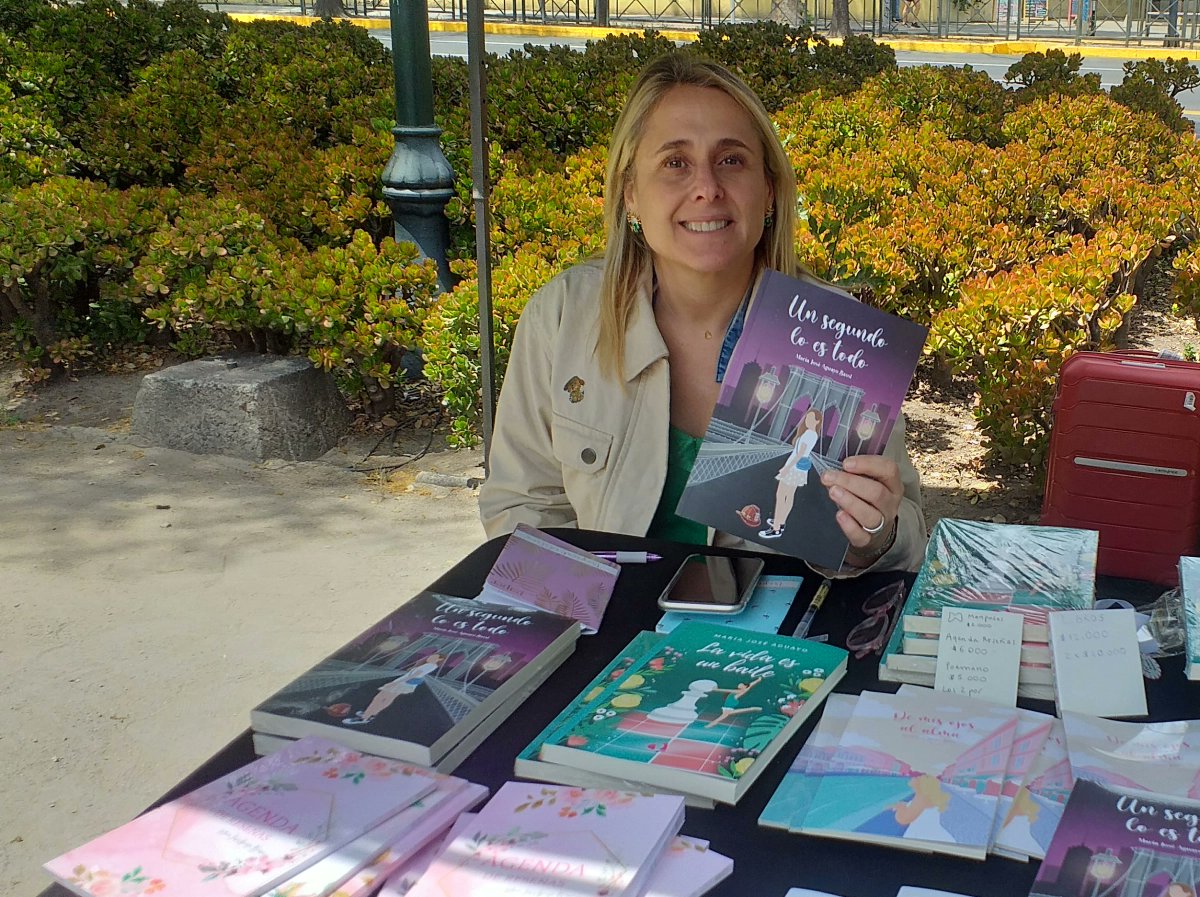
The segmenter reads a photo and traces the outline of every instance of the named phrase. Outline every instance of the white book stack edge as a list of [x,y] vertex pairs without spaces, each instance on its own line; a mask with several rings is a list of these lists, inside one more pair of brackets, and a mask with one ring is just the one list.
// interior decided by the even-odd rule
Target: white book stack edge
[[458,815],[486,798],[488,789],[464,780],[427,771],[426,775],[435,783],[435,790],[375,828],[340,848],[270,891],[267,897],[327,897],[386,851],[394,856],[405,851],[409,854],[431,840],[435,840]]

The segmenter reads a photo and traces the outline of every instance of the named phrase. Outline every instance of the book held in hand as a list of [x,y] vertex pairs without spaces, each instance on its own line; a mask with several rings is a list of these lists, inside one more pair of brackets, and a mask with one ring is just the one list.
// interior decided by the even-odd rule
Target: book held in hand
[[543,610],[579,621],[584,634],[594,634],[598,630],[620,572],[619,564],[606,560],[521,522],[509,536],[488,575],[477,599],[489,603]]
[[743,332],[732,354],[710,423],[676,512],[681,515],[833,570],[841,566],[850,545],[835,519],[837,508],[821,481],[821,474],[852,455],[883,453],[922,350],[926,329],[855,300],[847,294],[810,278],[802,280],[769,269],[763,273],[746,314]]
[[496,711],[512,707],[510,700],[557,668],[573,651],[580,629],[578,622],[545,611],[520,609],[425,592],[414,597],[251,711],[252,728],[259,733],[291,737],[318,734],[366,752],[433,766]]
[[434,790],[436,781],[422,769],[366,755],[312,736],[236,770],[44,864],[58,882],[85,897],[107,897],[114,894],[185,894],[189,897],[250,897],[275,887],[375,827]]
[[828,644],[698,622],[686,622],[676,628],[576,715],[547,736],[541,747],[541,759],[685,794],[692,794],[731,804],[739,800],[778,751],[798,732],[808,715],[818,707],[846,671],[847,651]]

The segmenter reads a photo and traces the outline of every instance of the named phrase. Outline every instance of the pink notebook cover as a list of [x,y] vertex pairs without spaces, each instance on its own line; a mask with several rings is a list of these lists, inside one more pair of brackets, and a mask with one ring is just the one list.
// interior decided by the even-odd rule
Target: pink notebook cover
[[477,598],[489,602],[538,608],[579,621],[584,634],[594,634],[598,629],[620,571],[619,564],[605,560],[525,524],[519,524],[506,542],[485,581],[484,588]]
[[472,783],[464,789],[442,803],[422,820],[422,824],[391,844],[365,867],[341,885],[330,897],[365,897],[378,891],[382,881],[391,882],[402,871],[427,856],[426,865],[440,852],[449,829],[460,819],[475,815],[465,812],[487,798],[487,787]]
[[66,887],[87,897],[136,897],[158,893],[166,897],[249,897],[270,889],[434,790],[435,782],[419,768],[350,751],[318,737],[309,737],[226,775],[44,864],[47,871]]
[[[483,799],[487,793],[485,787],[473,785],[464,779],[440,774],[432,770],[421,769],[420,773],[429,777],[436,787],[433,791],[369,831],[344,845],[268,892],[268,897],[326,897],[391,846],[413,836],[433,837],[440,827],[444,829],[444,808],[452,807],[455,813]],[[462,796],[471,802],[467,804],[458,796],[467,789],[471,790]]]
[[409,893],[407,897],[498,897],[519,894],[523,897],[559,897],[563,894],[626,897],[641,894],[654,867],[683,822],[683,797],[509,782],[480,810],[474,822],[453,839]]

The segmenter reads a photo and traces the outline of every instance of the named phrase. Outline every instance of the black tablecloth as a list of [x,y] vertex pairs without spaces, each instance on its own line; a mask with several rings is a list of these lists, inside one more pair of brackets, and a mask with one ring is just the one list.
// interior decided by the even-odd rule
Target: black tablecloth
[[[710,893],[722,897],[782,897],[790,887],[806,887],[851,897],[893,897],[903,883],[982,897],[1026,895],[1040,865],[993,857],[981,862],[797,835],[759,827],[756,820],[820,715],[815,713],[797,738],[781,752],[737,806],[705,810],[688,807],[682,833],[709,840],[713,849],[735,859],[733,875]],[[572,656],[453,773],[495,789],[512,777],[513,759],[640,629],[653,629],[660,613],[655,601],[683,558],[695,548],[661,541],[576,530],[550,531],[586,549],[648,550],[664,555],[662,562],[624,566],[598,635],[581,637]],[[869,574],[853,579],[836,581],[809,634],[827,634],[832,644],[844,645],[849,630],[863,618],[862,601],[878,588],[906,575]],[[1147,684],[1151,720],[1193,718],[1200,703],[1200,685],[1183,677],[1181,656],[1163,660],[1163,678]],[[484,544],[429,586],[433,590],[464,597],[476,596],[505,540],[501,537]],[[249,729],[164,796],[154,806],[177,797],[255,758]],[[804,583],[780,631],[790,634],[822,578],[795,559],[768,555],[766,575],[805,575]],[[855,694],[865,689],[895,691],[895,685],[877,681],[878,653],[856,658],[852,652],[848,671],[836,691]],[[1101,579],[1097,597],[1122,597],[1138,603],[1153,599],[1163,588],[1146,583]],[[1052,703],[1021,700],[1020,705],[1053,714]],[[68,890],[53,884],[40,897],[70,897]]]

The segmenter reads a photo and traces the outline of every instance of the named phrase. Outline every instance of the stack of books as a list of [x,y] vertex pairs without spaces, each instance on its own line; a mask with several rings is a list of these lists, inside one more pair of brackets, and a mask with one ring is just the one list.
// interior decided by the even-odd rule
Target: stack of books
[[[814,835],[979,859],[992,852],[1016,858],[1040,856],[1044,848],[1027,845],[1021,836],[1023,823],[1030,820],[1028,792],[1046,787],[1049,765],[1039,762],[1053,733],[1053,718],[909,685],[894,694],[866,692],[859,696],[832,695],[819,724],[760,816],[759,824]],[[1068,780],[1061,800],[1071,788]],[[1047,845],[1054,830],[1044,835]]]
[[881,661],[879,675],[880,680],[932,686],[935,678],[942,611],[948,608],[1009,611],[1023,615],[1021,663],[1018,679],[1019,696],[1053,701],[1054,693],[1047,615],[1052,611],[1089,609],[1094,603],[1098,533],[1092,530],[1056,527],[1015,525],[943,518],[934,525],[921,567]]
[[845,673],[848,652],[822,643],[689,620],[668,633],[641,633],[518,757],[514,771],[519,776],[583,786],[636,788],[686,796],[693,802],[736,804],[777,753],[797,732]]
[[685,814],[681,797],[508,782],[477,813],[463,818],[438,850],[389,878],[380,897],[461,897],[468,894],[550,895],[555,894],[603,894],[612,897],[700,897],[732,872],[732,861],[708,849],[707,842],[678,835]]
[[577,621],[545,611],[490,604],[423,591],[255,708],[250,715],[257,752],[267,754],[296,738],[315,734],[371,754],[422,764],[449,774],[573,652],[581,628]]
[[60,883],[84,897],[103,897],[114,894],[187,894],[191,897],[251,897],[268,894],[296,897],[324,897],[335,892],[362,897],[390,862],[402,862],[442,835],[460,814],[486,798],[486,788],[421,767],[364,755],[318,737],[307,737],[154,810],[46,863],[45,868]]

